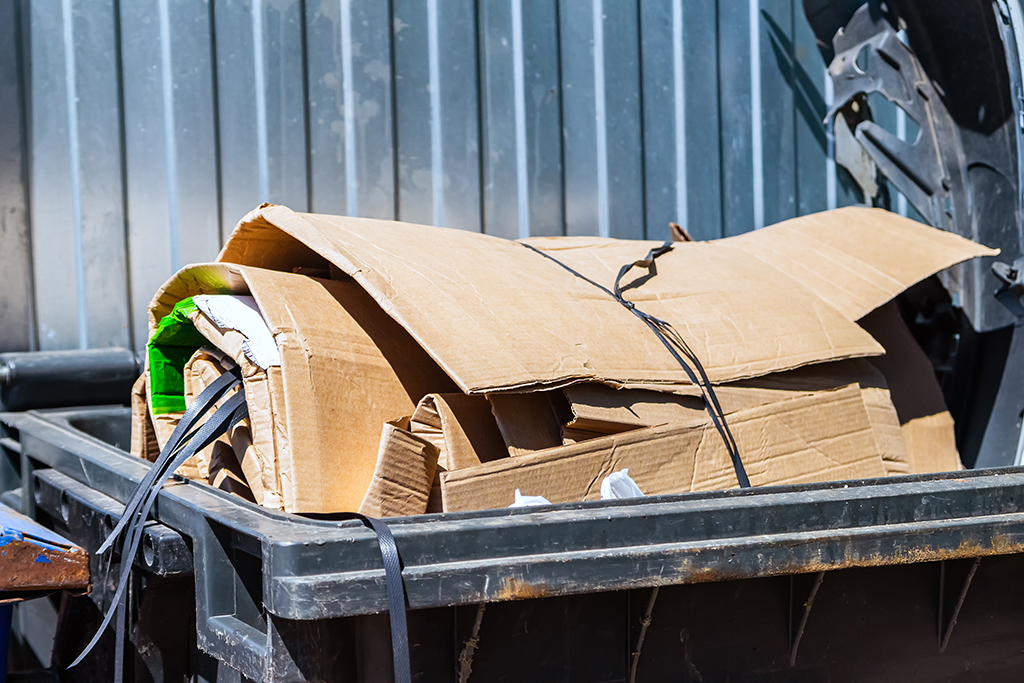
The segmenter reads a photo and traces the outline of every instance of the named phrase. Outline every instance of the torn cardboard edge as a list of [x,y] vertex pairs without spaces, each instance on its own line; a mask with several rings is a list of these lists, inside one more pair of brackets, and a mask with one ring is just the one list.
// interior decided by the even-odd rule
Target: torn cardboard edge
[[[262,505],[291,512],[326,512],[358,509],[374,471],[382,423],[413,411],[419,398],[432,391],[453,391],[456,386],[418,345],[352,280],[320,280],[308,276],[223,263],[194,265],[180,272],[157,293],[151,308],[151,328],[174,303],[192,295],[233,293],[253,296],[280,351],[280,365],[263,369],[251,362],[244,353],[244,335],[232,329],[220,329],[201,311],[193,318],[205,337],[242,365],[255,457],[249,458],[249,447],[237,454],[255,497],[262,495]],[[167,417],[167,427],[173,429],[175,415]]]
[[[554,504],[600,498],[600,481],[611,473],[626,468],[641,490],[650,495],[728,488],[736,485],[732,464],[710,421],[702,425],[666,425],[630,431],[440,474],[445,512],[505,507],[512,503],[514,489],[520,488],[524,494],[544,496]],[[859,388],[854,385],[735,412],[730,421],[753,484],[777,484],[880,477],[886,474]]]

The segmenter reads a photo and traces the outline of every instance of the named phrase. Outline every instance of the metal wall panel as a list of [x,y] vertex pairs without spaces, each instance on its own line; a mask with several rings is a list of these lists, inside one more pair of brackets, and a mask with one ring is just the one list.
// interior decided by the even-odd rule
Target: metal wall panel
[[483,166],[484,232],[512,239],[534,235],[561,235],[564,228],[564,199],[562,183],[562,99],[559,64],[558,3],[554,0],[504,0],[480,5],[480,88],[482,119],[482,158]]
[[[0,34],[0,98],[19,99],[27,124],[5,127],[0,175],[17,179],[20,152],[27,160],[32,233],[17,206],[18,182],[4,183],[4,256],[22,268],[4,268],[0,310],[7,319],[0,346],[69,347],[145,343],[147,302],[177,266],[211,259],[238,219],[264,200],[301,209],[451,226],[510,238],[564,234],[663,239],[670,221],[678,221],[700,240],[736,234],[795,215],[857,201],[848,177],[829,160],[830,138],[821,121],[831,96],[822,62],[798,0],[331,0],[21,0],[2,11],[23,13],[22,29]],[[20,65],[10,45],[24,44]],[[4,107],[2,116],[18,118],[16,107]]]
[[190,262],[211,260],[220,247],[216,149],[209,5],[203,0],[141,0],[120,5],[125,138],[126,199],[132,311],[135,339],[147,338],[147,308],[152,295],[170,274]]
[[30,176],[36,316],[40,349],[80,348],[131,344],[125,247],[116,8],[111,0],[91,0],[75,3],[67,1],[31,4],[31,112],[31,172]]
[[389,219],[395,218],[395,180],[393,124],[393,76],[390,34],[391,19],[388,3],[377,0],[306,0],[306,25],[309,104],[311,209],[317,213],[353,215]]
[[31,252],[27,205],[25,125],[20,52],[22,48],[19,28],[22,19],[20,8],[15,2],[0,3],[0,352],[29,350],[34,344],[32,319]]

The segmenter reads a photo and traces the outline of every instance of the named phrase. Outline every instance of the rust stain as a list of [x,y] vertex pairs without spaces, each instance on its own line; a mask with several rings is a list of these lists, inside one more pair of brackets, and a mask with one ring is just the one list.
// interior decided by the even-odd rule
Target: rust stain
[[707,566],[695,566],[690,559],[680,562],[671,573],[661,577],[653,577],[643,582],[647,586],[665,583],[701,583],[799,573],[808,573],[853,568],[877,567],[1020,553],[1024,552],[1024,543],[996,533],[983,543],[976,539],[964,539],[956,548],[895,548],[892,553],[854,554],[854,547],[849,547],[845,555],[832,561],[783,562],[778,564],[770,557],[764,558],[764,563],[761,567],[739,566],[717,563]]
[[79,548],[63,549],[41,546],[31,542],[19,540],[7,543],[0,548],[0,597],[4,592],[13,591],[63,590],[84,590],[90,587],[90,574],[88,554]]
[[508,577],[501,580],[501,584],[493,596],[489,597],[489,600],[496,601],[506,601],[530,599],[548,597],[556,592],[541,584],[531,584],[516,577]]

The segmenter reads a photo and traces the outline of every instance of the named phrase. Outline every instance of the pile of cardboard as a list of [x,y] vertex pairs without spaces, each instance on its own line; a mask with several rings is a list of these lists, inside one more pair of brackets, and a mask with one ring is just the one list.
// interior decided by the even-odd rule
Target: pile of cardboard
[[[507,507],[518,490],[556,503],[597,499],[603,478],[624,468],[646,495],[733,488],[738,481],[724,444],[706,412],[702,393],[650,328],[610,294],[620,267],[642,259],[655,243],[586,237],[542,238],[513,242],[474,233],[384,221],[297,213],[267,204],[242,219],[215,263],[187,267],[168,281],[151,303],[149,368],[136,387],[132,452],[152,460],[190,400],[219,375],[238,366],[243,376],[250,417],[179,471],[269,507],[302,514],[352,510],[382,516]],[[852,208],[798,218],[748,234],[711,242],[679,242],[649,269],[633,269],[623,281],[623,294],[636,308],[671,323],[700,359],[714,387],[753,486],[878,477],[959,468],[951,421],[932,371],[891,300],[909,286],[956,263],[995,251],[880,210]]]

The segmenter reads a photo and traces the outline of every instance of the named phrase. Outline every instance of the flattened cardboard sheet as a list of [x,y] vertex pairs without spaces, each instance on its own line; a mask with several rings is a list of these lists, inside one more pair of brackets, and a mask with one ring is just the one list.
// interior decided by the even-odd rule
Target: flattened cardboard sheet
[[[654,243],[586,238],[536,238],[522,244],[469,232],[377,220],[295,213],[285,207],[265,205],[243,218],[217,259],[289,272],[296,264],[315,267],[325,259],[364,288],[385,312],[399,322],[467,393],[530,387],[559,386],[577,381],[690,383],[685,373],[645,324],[608,294],[621,265],[642,258]],[[882,348],[852,320],[889,299],[904,286],[954,263],[993,251],[958,237],[918,225],[891,213],[867,209],[845,209],[778,224],[742,237],[715,241],[679,243],[656,262],[656,276],[636,271],[625,284],[625,294],[646,312],[668,320],[692,346],[714,382],[735,381],[823,361],[879,354]],[[834,285],[819,292],[807,287],[845,267],[859,276],[838,277]],[[864,283],[869,271],[886,284],[854,295],[855,305],[848,302],[850,291]],[[790,245],[785,259],[768,252],[776,233]],[[803,249],[793,234],[806,237],[813,249]],[[903,250],[892,250],[893,238]]]

